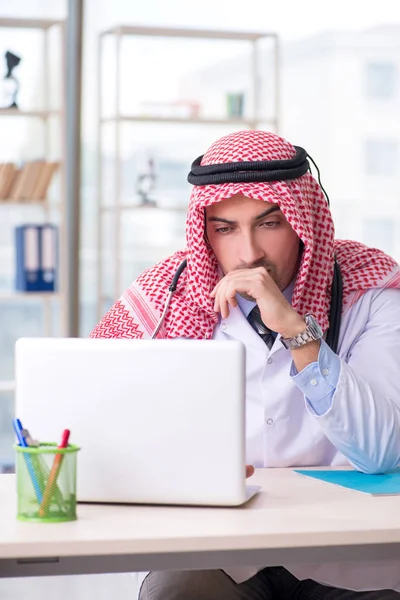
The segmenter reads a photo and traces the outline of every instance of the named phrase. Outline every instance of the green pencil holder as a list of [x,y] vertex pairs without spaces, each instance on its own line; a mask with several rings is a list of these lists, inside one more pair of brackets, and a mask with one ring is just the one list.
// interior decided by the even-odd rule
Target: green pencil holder
[[44,443],[37,446],[23,447],[19,445],[14,446],[16,450],[17,511],[17,519],[29,522],[57,523],[76,520],[77,453],[81,448],[72,444],[65,448],[58,448],[56,443]]

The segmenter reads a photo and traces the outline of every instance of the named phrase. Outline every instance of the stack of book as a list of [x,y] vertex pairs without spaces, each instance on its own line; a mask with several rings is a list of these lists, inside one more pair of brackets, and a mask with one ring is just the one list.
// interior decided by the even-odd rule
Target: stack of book
[[34,202],[46,200],[47,192],[54,174],[59,166],[60,162],[49,162],[41,160],[27,162],[19,168],[13,163],[4,163],[0,164],[0,201],[17,202],[24,201],[30,201]]

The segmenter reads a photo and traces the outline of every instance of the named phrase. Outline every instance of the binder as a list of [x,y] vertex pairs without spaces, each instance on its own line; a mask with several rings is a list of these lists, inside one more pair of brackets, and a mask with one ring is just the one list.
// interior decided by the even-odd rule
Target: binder
[[29,292],[53,292],[57,290],[58,262],[58,228],[54,225],[50,224],[40,225],[29,225],[16,226],[15,231],[16,255],[16,287],[17,291]]
[[41,242],[40,246],[41,250],[41,277],[44,286],[51,286],[52,291],[54,291],[56,287],[57,265],[57,231],[55,225],[47,224],[41,227]]

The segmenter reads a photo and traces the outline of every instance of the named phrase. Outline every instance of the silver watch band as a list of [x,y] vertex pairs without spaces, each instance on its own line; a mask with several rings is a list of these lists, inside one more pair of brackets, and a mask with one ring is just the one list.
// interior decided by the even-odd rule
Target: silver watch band
[[311,315],[307,314],[305,317],[305,321],[306,327],[304,331],[292,337],[286,338],[281,337],[280,340],[283,345],[286,349],[295,349],[300,347],[311,342],[322,338],[323,334],[322,330],[319,325],[315,318]]

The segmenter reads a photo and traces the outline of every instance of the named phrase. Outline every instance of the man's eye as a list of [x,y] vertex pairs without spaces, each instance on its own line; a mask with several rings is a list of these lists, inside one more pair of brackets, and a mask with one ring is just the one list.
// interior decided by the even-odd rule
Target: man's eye
[[279,221],[267,221],[262,223],[261,222],[261,226],[264,226],[268,228],[271,228],[275,226],[279,225]]
[[216,233],[218,233],[225,234],[230,232],[231,231],[231,227],[221,227],[216,229]]

